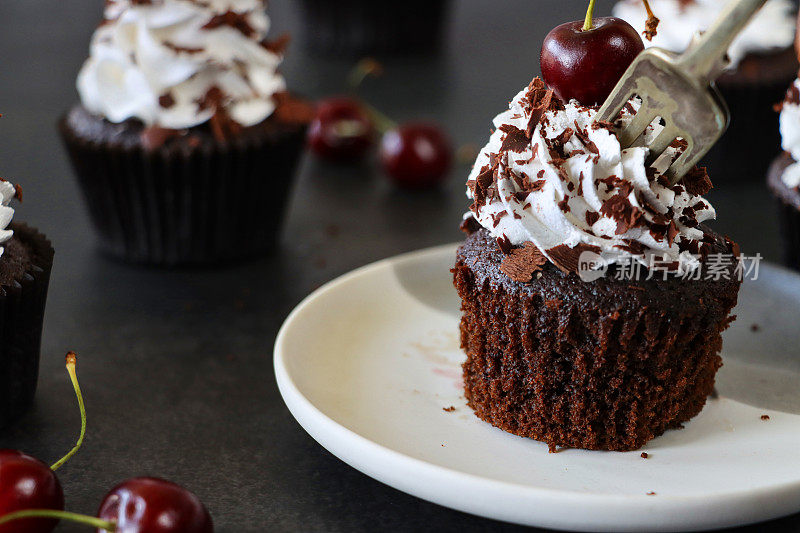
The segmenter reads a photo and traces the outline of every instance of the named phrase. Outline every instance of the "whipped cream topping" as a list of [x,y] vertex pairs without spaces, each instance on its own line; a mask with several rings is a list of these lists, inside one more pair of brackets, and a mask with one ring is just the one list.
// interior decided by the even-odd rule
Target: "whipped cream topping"
[[[10,182],[0,179],[0,244],[4,243],[11,239],[13,235],[13,230],[8,229],[14,214],[14,209],[9,205],[12,199],[16,198],[20,199],[20,190]],[[0,256],[2,256],[5,247],[0,246]]]
[[648,148],[639,145],[623,150],[610,124],[595,123],[596,110],[571,101],[564,106],[538,78],[511,101],[509,108],[494,119],[495,131],[479,155],[467,183],[467,196],[474,200],[470,214],[498,240],[506,254],[512,247],[531,243],[562,270],[573,271],[581,252],[595,252],[608,264],[634,261],[647,266],[656,258],[660,264],[671,264],[670,270],[692,271],[700,264],[695,255],[705,250],[704,232],[697,225],[716,216],[715,209],[702,197],[712,186],[704,169],[694,169],[678,185],[670,185],[662,175],[672,160],[668,153],[649,167],[646,163]]
[[[650,0],[650,4],[655,16],[660,19],[656,36],[650,41],[644,40],[645,46],[655,46],[675,52],[683,52],[697,32],[706,30],[717,18],[729,0]],[[731,67],[735,67],[749,53],[761,53],[792,47],[795,34],[795,19],[793,13],[795,9],[791,0],[769,0],[754,17],[748,25],[730,46],[728,53],[731,60]],[[613,15],[627,21],[640,33],[644,31],[647,17],[642,0],[624,0],[614,5]]]
[[78,77],[77,86],[82,103],[90,111],[116,123],[132,118],[140,119],[145,125],[173,129],[185,129],[205,123],[219,112],[243,127],[255,125],[270,116],[275,109],[274,95],[285,90],[285,81],[277,70],[281,60],[280,46],[265,42],[270,23],[262,0],[107,0],[103,22],[93,36],[90,56],[83,66]]
[[787,187],[792,188],[800,187],[800,79],[794,81],[792,85],[787,92],[786,98],[782,104],[779,119],[779,124],[782,141],[782,148],[791,155],[794,162],[783,171],[782,180]]

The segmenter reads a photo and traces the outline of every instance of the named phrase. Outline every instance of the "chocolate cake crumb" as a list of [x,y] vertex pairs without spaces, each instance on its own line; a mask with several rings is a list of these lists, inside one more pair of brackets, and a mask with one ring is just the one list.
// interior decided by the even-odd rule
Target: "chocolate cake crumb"
[[751,325],[750,328],[752,332],[757,332],[760,330],[760,326],[757,324],[755,323]]
[[763,414],[765,415],[761,415],[760,419],[763,421],[770,420],[770,419],[769,415]]
[[448,406],[450,407],[445,407],[444,406],[443,411],[447,412],[451,412],[455,411],[455,407],[453,406]]
[[656,492],[652,491],[648,492],[645,494],[649,496],[656,495]]
[[640,454],[641,458],[647,459],[649,456],[650,455],[646,452],[643,452]]

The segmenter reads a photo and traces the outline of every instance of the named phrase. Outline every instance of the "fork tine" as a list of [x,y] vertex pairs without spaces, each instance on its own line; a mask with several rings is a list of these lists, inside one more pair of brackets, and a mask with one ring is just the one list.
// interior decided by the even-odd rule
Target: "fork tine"
[[636,95],[632,94],[627,94],[624,98],[620,96],[623,88],[619,87],[614,89],[611,94],[598,112],[597,116],[597,120],[613,123],[619,116],[626,103]]
[[664,128],[649,146],[650,151],[647,160],[647,164],[650,164],[659,158],[670,145],[679,135],[680,132],[675,128],[668,125]]
[[681,155],[677,158],[672,163],[663,174],[667,177],[671,184],[677,183],[694,165],[697,161],[688,161],[690,155],[693,151],[694,145],[694,140],[691,138],[685,138],[688,144],[687,147]]
[[618,137],[620,144],[624,147],[630,147],[652,122],[657,116],[643,105],[636,113],[631,121],[620,130],[618,132]]

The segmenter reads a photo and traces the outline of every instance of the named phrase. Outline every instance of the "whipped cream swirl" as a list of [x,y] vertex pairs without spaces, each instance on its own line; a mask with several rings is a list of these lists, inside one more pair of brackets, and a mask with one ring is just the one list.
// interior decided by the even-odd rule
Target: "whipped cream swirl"
[[[644,40],[645,46],[655,46],[675,52],[681,52],[685,50],[696,33],[705,30],[713,23],[730,0],[650,0],[651,8],[660,21],[656,35],[652,41]],[[754,17],[748,25],[730,46],[728,53],[731,60],[731,67],[735,67],[746,55],[786,49],[792,46],[795,34],[795,19],[793,13],[795,9],[791,0],[769,0]],[[613,12],[614,16],[624,19],[640,32],[644,32],[647,16],[641,0],[623,0],[615,5]]]
[[479,155],[467,183],[467,196],[474,200],[470,214],[496,238],[504,251],[531,242],[552,262],[564,270],[573,270],[578,254],[586,250],[598,254],[607,264],[637,262],[646,266],[654,259],[678,271],[692,271],[699,265],[696,255],[705,249],[704,233],[697,225],[716,216],[715,209],[701,196],[712,186],[704,169],[694,169],[678,185],[670,185],[662,175],[672,160],[667,153],[649,167],[646,163],[648,148],[639,145],[623,150],[610,124],[595,123],[596,110],[571,101],[564,106],[538,78],[513,98],[508,110],[494,118],[495,131]]
[[[15,210],[10,206],[10,202],[15,198],[21,198],[20,189],[8,181],[0,179],[0,244],[4,243],[11,239],[13,235],[13,230],[8,229],[13,217]],[[0,246],[0,256],[2,256],[5,247]]]
[[255,125],[270,116],[275,109],[274,95],[285,90],[285,81],[277,70],[281,60],[280,46],[273,46],[264,41],[270,26],[263,0],[107,0],[103,22],[93,36],[90,55],[78,77],[77,86],[83,105],[90,111],[116,123],[132,118],[140,119],[145,125],[173,129],[185,129],[205,123],[218,111],[242,126]]
[[790,154],[794,162],[785,169],[782,175],[782,180],[787,187],[792,188],[800,187],[800,151],[800,79],[796,79],[787,92],[786,98],[781,107],[779,122],[783,150]]

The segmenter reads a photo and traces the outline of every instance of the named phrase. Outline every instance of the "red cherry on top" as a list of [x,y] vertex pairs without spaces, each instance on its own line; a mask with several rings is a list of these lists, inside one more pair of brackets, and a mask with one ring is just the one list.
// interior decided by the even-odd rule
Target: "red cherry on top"
[[432,187],[440,183],[446,178],[452,159],[452,149],[448,139],[439,126],[428,123],[406,123],[386,132],[381,140],[380,157],[384,170],[398,186],[409,189],[422,189]]
[[308,135],[308,145],[318,156],[332,161],[341,163],[354,161],[362,157],[371,146],[374,133],[374,127],[370,116],[356,100],[346,97],[332,97],[321,101],[317,105],[315,117],[310,125]]
[[197,496],[179,485],[162,479],[143,477],[126,480],[115,487],[104,498],[97,515],[101,519],[116,523],[116,533],[213,533],[213,526],[210,514]]
[[602,105],[635,57],[644,49],[643,41],[636,30],[624,20],[613,17],[602,17],[592,20],[590,29],[584,30],[585,21],[575,21],[562,24],[550,31],[545,38],[541,51],[540,61],[543,80],[564,102],[574,99],[585,106]]
[[[53,470],[47,465],[35,458],[18,451],[3,449],[0,453],[0,516],[17,511],[29,509],[43,509],[64,510],[64,497],[62,488]],[[56,527],[58,521],[51,518],[26,518],[0,525],[0,533],[48,533]]]

